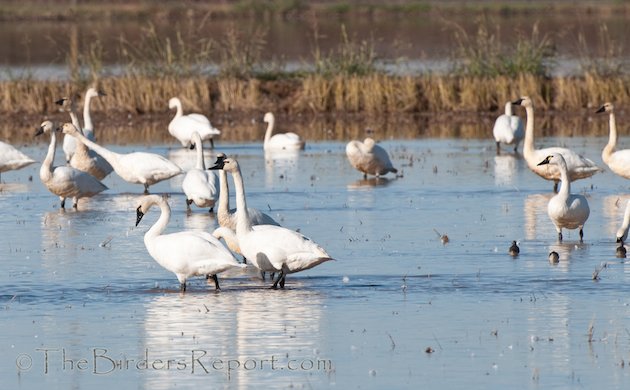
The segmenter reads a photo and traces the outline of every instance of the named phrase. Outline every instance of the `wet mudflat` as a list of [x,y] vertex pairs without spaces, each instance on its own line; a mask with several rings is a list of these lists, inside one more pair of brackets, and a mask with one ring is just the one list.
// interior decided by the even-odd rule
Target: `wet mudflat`
[[[587,194],[591,209],[582,245],[576,231],[565,232],[561,245],[545,210],[553,185],[530,172],[522,158],[508,153],[496,157],[493,140],[432,139],[382,141],[403,177],[366,180],[347,163],[342,142],[310,142],[299,155],[265,156],[259,143],[218,143],[216,151],[206,153],[209,164],[218,150],[240,159],[249,205],[264,210],[289,229],[299,229],[338,260],[288,277],[285,290],[271,290],[253,271],[246,275],[222,275],[220,292],[202,278],[190,279],[186,294],[180,294],[176,277],[155,263],[145,249],[142,236],[159,215],[155,209],[135,228],[135,206],[143,187],[126,183],[114,174],[104,180],[109,190],[79,204],[79,210],[59,210],[57,198],[46,190],[38,179],[39,163],[15,172],[3,173],[0,197],[2,247],[0,251],[0,373],[7,388],[71,387],[81,389],[121,385],[136,388],[169,389],[178,386],[296,388],[377,388],[392,387],[461,388],[473,384],[496,389],[519,383],[534,387],[625,388],[630,382],[630,312],[628,290],[630,264],[615,257],[614,235],[622,218],[629,191],[628,182],[609,171],[574,183],[572,191]],[[218,225],[213,214],[197,209],[187,216],[179,178],[150,187],[153,193],[168,193],[173,213],[167,232],[189,229],[213,230]],[[561,144],[573,148],[604,166],[599,156],[606,140],[600,136],[537,140],[537,147]],[[166,156],[186,168],[193,165],[194,153],[168,144],[153,144],[149,150]],[[39,161],[45,153],[45,144],[20,149]],[[514,259],[506,253],[512,240],[517,240],[522,252]],[[146,150],[145,146],[106,145],[117,151]],[[559,264],[551,265],[546,258],[552,249],[560,254]],[[444,245],[436,231],[450,238]]]

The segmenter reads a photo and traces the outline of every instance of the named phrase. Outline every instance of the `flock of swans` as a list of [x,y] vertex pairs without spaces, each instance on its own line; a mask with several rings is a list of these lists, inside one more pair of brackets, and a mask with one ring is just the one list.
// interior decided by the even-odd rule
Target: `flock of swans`
[[[322,247],[300,233],[283,227],[270,216],[247,205],[244,181],[238,161],[220,152],[213,166],[207,168],[204,161],[203,143],[208,140],[214,148],[213,138],[222,133],[202,114],[184,114],[181,101],[175,97],[169,100],[169,108],[177,110],[168,127],[168,132],[186,148],[196,149],[196,164],[186,172],[162,155],[146,152],[116,153],[98,144],[90,114],[90,100],[106,95],[90,87],[85,96],[82,126],[77,115],[73,97],[57,100],[69,113],[71,121],[57,126],[51,121],[43,121],[35,135],[49,135],[50,143],[40,169],[40,179],[49,191],[60,198],[62,209],[67,198],[71,198],[76,209],[79,199],[96,195],[108,189],[101,181],[113,171],[126,182],[144,185],[145,196],[140,197],[136,206],[136,227],[154,205],[160,208],[160,216],[144,235],[145,246],[156,262],[176,275],[181,290],[185,292],[187,279],[194,276],[205,276],[214,280],[216,289],[220,289],[217,274],[232,269],[240,269],[247,266],[236,259],[235,254],[241,255],[246,263],[265,273],[278,274],[271,287],[284,287],[286,275],[306,270],[333,259]],[[493,130],[498,155],[501,143],[513,146],[514,152],[523,141],[523,156],[529,168],[540,177],[554,182],[555,195],[548,202],[548,214],[562,242],[562,229],[579,229],[579,237],[583,241],[583,229],[590,213],[587,199],[582,195],[571,193],[571,182],[603,171],[594,162],[567,148],[555,147],[536,149],[534,145],[534,110],[531,98],[523,97],[505,104],[505,113],[497,118]],[[186,198],[187,211],[191,213],[191,205],[213,212],[216,206],[219,227],[212,232],[186,231],[164,234],[172,212],[165,196],[148,195],[149,186],[181,174],[186,174],[181,186]],[[370,137],[362,141],[354,140],[348,142],[345,149],[348,162],[366,177],[371,174],[376,177],[397,172],[386,151]],[[602,158],[612,171],[623,177],[630,178],[630,150],[615,151],[617,136],[613,105],[607,102],[596,112],[607,112],[610,117],[610,138],[602,153]],[[273,134],[275,119],[271,112],[263,116],[267,126],[263,146],[264,151],[298,151],[304,149],[306,143],[295,133]],[[0,172],[22,168],[36,162],[10,145],[0,142]],[[67,164],[53,167],[58,131],[64,134],[63,148]],[[622,225],[616,237],[622,246],[627,237],[630,223],[630,204],[629,200]],[[232,176],[236,194],[236,209],[229,208],[228,173]],[[525,126],[520,118],[512,113],[512,105],[523,106],[526,112]],[[514,256],[519,254],[518,247],[514,241],[509,253]],[[557,190],[559,181],[563,185]]]

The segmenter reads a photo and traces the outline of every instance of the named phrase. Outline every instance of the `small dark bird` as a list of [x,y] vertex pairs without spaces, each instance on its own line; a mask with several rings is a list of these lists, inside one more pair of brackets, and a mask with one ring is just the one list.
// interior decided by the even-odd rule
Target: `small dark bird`
[[549,254],[548,258],[550,263],[555,264],[557,264],[559,261],[559,255],[557,252],[553,251],[552,250]]
[[512,241],[512,244],[508,251],[509,254],[514,257],[518,256],[520,252],[520,250],[518,246],[516,241]]
[[616,248],[616,257],[619,258],[626,258],[626,249],[624,245],[623,244]]

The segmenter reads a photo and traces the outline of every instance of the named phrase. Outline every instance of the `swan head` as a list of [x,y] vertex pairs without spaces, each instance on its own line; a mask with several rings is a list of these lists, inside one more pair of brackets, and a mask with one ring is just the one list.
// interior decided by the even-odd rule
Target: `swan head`
[[86,91],[85,99],[96,97],[106,96],[106,94],[102,91],[92,87]]
[[363,142],[366,147],[370,148],[374,146],[375,144],[375,143],[374,139],[373,139],[369,137],[365,138],[364,142]]
[[165,198],[159,195],[153,194],[152,195],[148,195],[141,197],[138,201],[136,209],[136,222],[135,226],[139,226],[138,225],[144,216],[149,210],[153,205],[159,204],[163,202],[168,205]]
[[612,113],[614,109],[614,108],[613,104],[609,102],[605,102],[596,112],[597,113],[605,113],[603,112]]
[[235,159],[231,158],[224,157],[225,155],[222,157],[218,156],[214,166],[207,169],[214,170],[223,170],[227,172],[236,172],[240,170],[238,163]]
[[175,97],[172,97],[169,101],[168,106],[169,104],[169,109],[173,109],[178,107],[181,106],[181,102],[179,98]]
[[274,117],[273,113],[269,112],[267,112],[264,116],[263,121],[267,123],[274,122]]
[[564,161],[564,157],[561,154],[557,153],[553,153],[555,154],[548,155],[544,160],[537,164],[537,166],[546,165],[546,164],[559,165],[561,164],[561,161]]
[[218,153],[217,155],[217,159],[212,167],[208,168],[210,170],[220,170],[224,169],[225,161],[227,158],[227,156],[223,153]]
[[45,133],[49,133],[54,130],[57,130],[54,126],[53,122],[49,120],[45,120],[47,121],[42,122],[40,126],[41,127],[36,128],[35,136],[38,136]]
[[519,105],[525,107],[533,107],[533,104],[531,99],[527,96],[523,96],[518,99],[512,102],[513,105]]
[[71,123],[64,123],[61,127],[56,130],[58,131],[60,130],[65,134],[73,136],[79,133],[79,130]]
[[75,102],[73,98],[69,97],[63,97],[55,101],[55,104],[60,106],[62,111],[63,110],[67,110],[71,111],[75,109]]

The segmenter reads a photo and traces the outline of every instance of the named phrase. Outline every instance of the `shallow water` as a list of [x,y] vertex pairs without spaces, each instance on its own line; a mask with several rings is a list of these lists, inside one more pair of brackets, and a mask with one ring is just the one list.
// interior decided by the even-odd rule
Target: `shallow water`
[[[286,290],[272,290],[254,274],[221,278],[221,293],[203,279],[190,279],[187,294],[179,294],[177,278],[154,262],[144,247],[143,235],[159,214],[152,210],[135,229],[135,203],[143,187],[122,182],[115,174],[104,180],[110,190],[80,203],[78,211],[58,209],[58,200],[44,188],[38,178],[39,164],[3,174],[0,198],[2,247],[0,251],[0,375],[8,388],[41,388],[45,386],[84,389],[124,384],[131,388],[169,389],[178,386],[296,388],[402,388],[421,383],[427,388],[461,388],[476,384],[499,389],[519,382],[525,387],[626,388],[630,383],[629,295],[630,265],[615,257],[614,234],[620,223],[628,194],[627,182],[609,171],[574,183],[573,192],[586,192],[592,209],[581,245],[576,231],[567,232],[561,245],[545,212],[552,184],[533,175],[518,155],[495,156],[493,140],[430,139],[382,141],[404,177],[365,181],[346,161],[343,142],[311,142],[298,156],[265,156],[259,144],[218,144],[218,150],[240,158],[249,204],[269,213],[286,227],[299,230],[326,248],[337,259],[300,274],[289,275]],[[167,231],[215,228],[215,216],[197,208],[187,216],[178,178],[151,187],[153,193],[169,193],[173,215]],[[583,153],[603,166],[599,154],[606,140],[600,137],[539,138],[537,146],[565,145]],[[176,148],[175,143],[151,145],[150,150],[191,165],[193,153]],[[46,153],[44,144],[21,149],[38,160]],[[522,252],[515,260],[506,253],[512,240],[518,240]],[[550,249],[560,253],[560,263],[552,266],[546,259]],[[146,147],[108,145],[123,152]],[[591,274],[604,262],[607,266],[594,281]],[[443,246],[434,229],[451,239]]]

